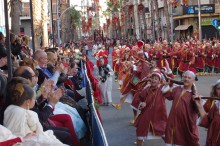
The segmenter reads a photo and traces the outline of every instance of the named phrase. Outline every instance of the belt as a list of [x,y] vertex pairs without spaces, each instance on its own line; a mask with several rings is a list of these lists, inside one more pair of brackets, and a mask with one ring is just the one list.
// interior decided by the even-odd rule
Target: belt
[[163,58],[170,58],[172,56],[163,56]]
[[182,62],[187,63],[191,61],[188,60],[182,60]]

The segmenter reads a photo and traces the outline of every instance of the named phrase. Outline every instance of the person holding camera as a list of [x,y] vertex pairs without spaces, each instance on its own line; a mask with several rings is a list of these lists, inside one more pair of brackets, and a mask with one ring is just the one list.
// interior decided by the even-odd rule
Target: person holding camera
[[100,61],[100,66],[98,67],[99,77],[99,84],[100,88],[101,92],[100,90],[101,93],[100,93],[103,100],[103,105],[107,105],[107,106],[111,104],[112,102],[112,94],[111,96],[112,88],[112,77],[114,74],[114,72],[109,64],[105,64],[105,62],[104,57],[100,56],[99,63]]

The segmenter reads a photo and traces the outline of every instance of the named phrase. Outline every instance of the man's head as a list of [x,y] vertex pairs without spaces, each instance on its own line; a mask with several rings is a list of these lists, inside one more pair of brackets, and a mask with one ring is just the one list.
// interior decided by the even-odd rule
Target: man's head
[[33,87],[37,84],[38,80],[38,73],[33,71],[33,69],[27,66],[21,66],[17,68],[14,72],[13,76],[16,77],[22,77],[30,81],[30,85]]
[[57,55],[55,53],[51,52],[47,52],[47,54],[48,64],[55,65],[57,60]]
[[102,56],[99,60],[100,62],[100,64],[101,66],[105,64],[104,59]]
[[34,59],[39,63],[37,64],[41,67],[47,67],[48,60],[47,59],[47,53],[42,50],[37,50],[34,54]]
[[185,88],[186,87],[191,87],[195,81],[196,76],[194,72],[190,70],[187,70],[184,74],[184,78],[183,79]]

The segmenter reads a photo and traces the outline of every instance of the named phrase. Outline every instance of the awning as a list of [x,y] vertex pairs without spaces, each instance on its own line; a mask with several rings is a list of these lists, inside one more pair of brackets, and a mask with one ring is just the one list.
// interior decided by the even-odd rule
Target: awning
[[180,25],[176,27],[175,30],[186,30],[192,25]]

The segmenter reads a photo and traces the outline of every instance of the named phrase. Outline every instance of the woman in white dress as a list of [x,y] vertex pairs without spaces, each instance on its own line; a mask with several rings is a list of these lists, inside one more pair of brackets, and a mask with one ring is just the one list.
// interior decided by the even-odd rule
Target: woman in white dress
[[11,98],[12,105],[8,106],[5,111],[4,114],[4,119],[3,123],[5,127],[6,127],[16,136],[20,137],[24,137],[28,134],[34,134],[34,136],[31,136],[30,139],[26,139],[22,142],[26,145],[50,145],[57,146],[64,145],[53,135],[53,131],[49,130],[45,132],[43,132],[43,128],[39,121],[37,113],[34,112],[28,109],[33,108],[33,107],[35,103],[35,93],[33,89],[27,84],[9,82],[8,87],[7,85],[8,90],[7,91],[11,93],[7,95],[10,100]]

